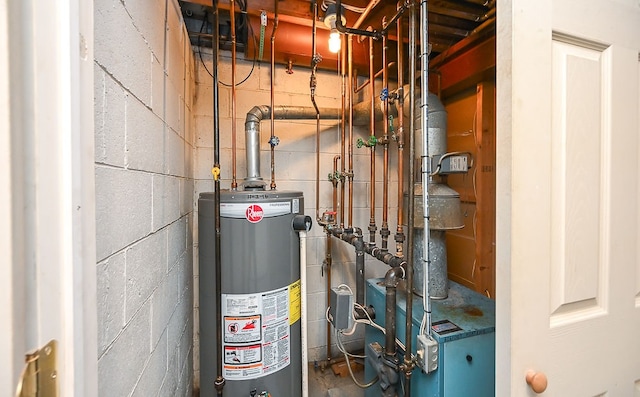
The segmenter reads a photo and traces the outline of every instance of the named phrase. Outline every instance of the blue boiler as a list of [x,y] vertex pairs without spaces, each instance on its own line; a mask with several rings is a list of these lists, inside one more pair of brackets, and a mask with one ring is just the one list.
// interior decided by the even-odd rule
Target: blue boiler
[[[430,374],[423,373],[419,368],[415,368],[411,377],[411,397],[493,397],[495,393],[495,301],[451,281],[447,300],[432,300],[433,337],[439,344],[439,368]],[[385,305],[385,289],[381,279],[369,279],[367,283],[367,304],[374,307],[376,315],[375,322],[384,327]],[[397,338],[404,343],[406,326],[406,295],[399,293],[397,299]],[[413,296],[413,336],[412,345],[415,352],[416,339],[423,313],[422,297]],[[372,327],[367,327],[365,335],[365,347],[376,342],[384,346],[384,334]],[[365,397],[378,397],[383,395],[379,382],[365,391]],[[367,381],[377,375],[367,359],[365,366],[365,377]],[[399,383],[395,386],[399,396],[403,396],[403,385]],[[403,374],[399,382],[405,382]]]

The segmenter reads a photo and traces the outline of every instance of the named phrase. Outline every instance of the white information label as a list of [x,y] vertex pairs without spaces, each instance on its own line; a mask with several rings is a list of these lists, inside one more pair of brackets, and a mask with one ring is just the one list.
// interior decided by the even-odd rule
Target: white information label
[[276,372],[290,364],[290,325],[289,318],[291,285],[275,290],[252,294],[222,294],[222,312],[224,320],[224,336],[223,340],[224,360],[223,376],[228,380],[254,379]]
[[452,156],[450,159],[450,165],[451,171],[458,172],[465,172],[468,170],[467,161],[467,157],[465,156]]

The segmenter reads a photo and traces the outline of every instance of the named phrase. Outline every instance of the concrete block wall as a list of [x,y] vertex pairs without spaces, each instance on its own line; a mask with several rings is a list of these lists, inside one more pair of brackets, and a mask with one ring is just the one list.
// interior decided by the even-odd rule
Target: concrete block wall
[[[221,85],[219,98],[220,110],[222,189],[229,189],[231,182],[231,127],[234,122],[237,130],[237,175],[239,184],[246,174],[244,144],[244,122],[246,114],[254,105],[270,105],[270,64],[257,64],[251,73],[252,63],[238,56],[236,81],[241,81],[251,72],[250,78],[237,87],[237,119],[231,119],[231,87]],[[275,150],[277,190],[295,190],[304,192],[306,214],[315,218],[315,175],[316,121],[293,120],[283,121],[275,120],[275,135],[281,139]],[[212,79],[206,69],[212,71],[211,49],[201,49],[203,64],[196,50],[196,90],[194,110],[195,140],[195,197],[195,202],[200,192],[213,191],[213,183],[210,171],[213,163],[212,96]],[[326,238],[321,227],[314,223],[308,243],[307,264],[307,283],[309,334],[308,349],[310,361],[326,359],[326,272],[323,268]],[[309,90],[310,68],[294,67],[294,74],[287,74],[284,65],[277,65],[274,83],[276,105],[312,106]],[[321,120],[320,214],[331,207],[332,199],[331,184],[326,177],[332,170],[333,157],[340,152],[340,134],[337,121]],[[370,164],[369,149],[355,149],[354,172],[354,224],[366,230],[369,220],[369,170]],[[332,286],[345,283],[355,289],[355,251],[345,243],[333,240]],[[340,107],[341,78],[335,73],[319,71],[316,101],[320,107]],[[389,226],[392,233],[389,246],[393,248],[393,237],[397,207],[396,146],[391,144],[390,194]],[[270,120],[261,123],[261,175],[268,183],[270,179],[270,148],[268,141],[270,134]],[[382,149],[377,151],[376,174],[376,217],[380,228],[382,213]],[[218,63],[220,81],[229,85],[231,79],[231,62],[228,53],[223,52]],[[366,263],[366,277],[384,277],[387,266],[369,258]],[[362,327],[354,335],[344,339],[347,346],[362,348],[364,331]],[[197,229],[194,229],[194,286],[198,286],[197,265]],[[194,357],[195,378],[199,376],[197,323],[196,326]],[[369,130],[358,127],[355,136],[366,138]],[[332,344],[332,355],[338,355],[334,337]],[[196,293],[195,312],[196,322],[199,310]]]
[[97,291],[99,396],[192,396],[193,275],[192,237],[193,223],[193,155],[192,112],[194,85],[194,59],[177,0],[95,0],[94,10],[95,42],[95,155],[97,226]]

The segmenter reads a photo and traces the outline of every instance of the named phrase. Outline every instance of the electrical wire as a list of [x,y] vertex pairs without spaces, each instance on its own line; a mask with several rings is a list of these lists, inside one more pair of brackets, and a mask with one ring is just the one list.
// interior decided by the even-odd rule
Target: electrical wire
[[[343,8],[353,12],[361,14],[365,12],[366,8],[363,7],[359,7],[342,3],[340,4]],[[330,4],[336,4],[335,0],[323,0],[323,2],[321,8],[324,11],[328,10],[327,9],[327,5]]]
[[351,365],[349,358],[350,354],[347,354],[345,349],[340,338],[336,337],[337,344],[340,351],[343,352],[348,369],[351,377],[354,383],[360,388],[365,389],[370,387],[374,385],[378,382],[379,378],[377,375],[370,381],[364,384],[359,382],[356,378],[352,370]]
[[[236,84],[236,87],[247,81],[253,73],[257,62],[258,62],[257,46],[257,42],[254,31],[250,22],[249,21],[249,15],[246,10],[246,4],[240,0],[237,0],[241,10],[241,13],[245,15],[245,18],[238,27],[241,28],[246,24],[250,33],[252,39],[254,43],[252,66],[246,77]],[[207,13],[205,13],[199,33],[197,41],[198,52],[199,58],[203,66],[209,75],[213,77],[212,73],[206,65],[203,59],[201,48],[201,35],[208,24]],[[231,87],[232,86],[219,80],[220,84],[227,87]],[[217,45],[217,43],[212,43],[212,45]],[[211,28],[217,28],[216,26]]]

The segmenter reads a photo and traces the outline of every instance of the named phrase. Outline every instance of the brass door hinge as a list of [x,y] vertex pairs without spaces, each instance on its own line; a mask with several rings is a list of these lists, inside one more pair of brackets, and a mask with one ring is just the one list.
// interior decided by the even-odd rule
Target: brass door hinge
[[31,353],[27,353],[25,359],[26,364],[19,381],[16,393],[16,397],[58,397],[58,375],[56,367],[57,357],[57,340],[52,340],[42,348]]

